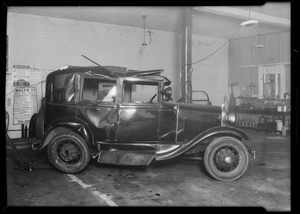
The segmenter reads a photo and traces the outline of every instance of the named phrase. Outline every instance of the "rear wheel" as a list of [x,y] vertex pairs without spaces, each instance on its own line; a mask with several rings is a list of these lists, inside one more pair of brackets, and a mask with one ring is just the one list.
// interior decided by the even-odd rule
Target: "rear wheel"
[[208,172],[214,179],[222,181],[231,181],[236,180],[242,176],[246,172],[249,162],[249,158],[247,150],[245,146],[242,142],[235,138],[231,137],[220,137],[211,142],[206,149],[204,156],[204,161],[205,167]]
[[55,167],[59,170],[66,173],[77,173],[83,170],[89,163],[91,157],[88,146],[85,140],[79,135],[75,133],[60,133],[51,140],[48,146],[48,156],[49,160],[52,164]]

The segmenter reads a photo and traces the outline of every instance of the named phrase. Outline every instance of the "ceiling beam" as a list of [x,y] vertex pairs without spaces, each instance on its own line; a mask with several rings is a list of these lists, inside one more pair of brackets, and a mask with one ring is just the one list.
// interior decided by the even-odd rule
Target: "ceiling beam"
[[[211,13],[224,16],[227,16],[244,20],[247,20],[249,17],[249,11],[247,10],[238,9],[238,8],[224,6],[202,7],[196,6],[198,7],[193,7],[194,10]],[[290,19],[286,19],[267,15],[251,11],[250,16],[251,19],[255,19],[262,23],[273,25],[290,28],[291,22],[290,24]]]

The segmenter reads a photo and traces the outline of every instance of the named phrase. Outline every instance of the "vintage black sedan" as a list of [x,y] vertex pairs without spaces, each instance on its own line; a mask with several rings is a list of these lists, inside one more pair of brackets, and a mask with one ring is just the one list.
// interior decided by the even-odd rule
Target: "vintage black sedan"
[[46,93],[43,99],[39,112],[33,115],[30,122],[30,135],[37,150],[47,148],[48,157],[53,166],[65,173],[79,173],[89,164],[91,157],[100,163],[120,165],[148,165],[153,161],[161,161],[181,156],[201,156],[207,171],[215,180],[230,181],[238,179],[246,172],[249,161],[249,154],[255,157],[255,151],[244,143],[250,138],[245,132],[232,126],[235,120],[234,115],[228,112],[228,101],[221,106],[213,106],[209,101],[199,104],[179,102],[173,102],[171,97],[172,91],[170,84],[170,80],[162,75],[163,70],[136,71],[114,66],[66,66],[49,74],[46,79]]

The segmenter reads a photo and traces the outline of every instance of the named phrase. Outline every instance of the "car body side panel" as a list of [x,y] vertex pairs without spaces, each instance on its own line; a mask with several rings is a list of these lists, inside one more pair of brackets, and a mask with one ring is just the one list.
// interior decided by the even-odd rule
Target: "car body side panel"
[[61,76],[56,76],[51,73],[47,76],[46,81],[46,95],[44,103],[41,107],[44,108],[44,127],[46,128],[55,121],[60,118],[67,117],[76,117],[76,95],[75,83],[77,80],[76,74],[70,74],[64,78],[62,78],[62,74],[58,74]]
[[117,114],[116,104],[105,104],[101,105],[101,104],[97,105],[80,103],[79,102],[78,107],[77,117],[82,120],[87,122],[88,125],[91,129],[94,134],[97,141],[114,141],[115,131],[115,127],[117,122],[118,112]]
[[145,141],[150,142],[156,142],[157,138],[158,128],[158,124],[159,112],[158,105],[155,104],[151,105],[131,105],[121,104],[119,111],[119,120],[118,125],[116,131],[115,142],[143,142]]
[[215,127],[220,125],[221,108],[217,106],[213,106],[207,105],[197,104],[179,103],[178,110],[178,114],[179,118],[178,119],[177,142],[188,142],[200,133],[201,133],[210,128]]
[[74,104],[67,104],[69,105],[64,104],[46,103],[45,110],[45,114],[44,121],[46,129],[47,127],[58,119],[61,118],[72,118],[76,117],[76,105]]

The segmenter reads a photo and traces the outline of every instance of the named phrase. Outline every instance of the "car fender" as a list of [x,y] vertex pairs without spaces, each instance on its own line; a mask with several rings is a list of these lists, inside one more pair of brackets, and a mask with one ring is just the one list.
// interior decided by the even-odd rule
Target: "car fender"
[[77,133],[84,138],[87,143],[89,146],[91,152],[93,153],[97,151],[97,148],[95,144],[95,138],[93,133],[86,123],[85,122],[77,118],[62,118],[60,119],[55,121],[49,125],[45,131],[42,140],[42,144],[36,149],[40,150],[47,146],[50,142],[51,139],[56,135],[60,133],[73,131]]
[[205,148],[210,144],[205,140],[211,137],[218,136],[229,136],[234,137],[238,139],[244,143],[248,150],[248,152],[252,154],[252,149],[247,146],[244,141],[245,140],[249,140],[249,137],[247,133],[240,129],[230,126],[217,126],[219,127],[214,127],[206,130],[184,144],[179,145],[181,146],[174,147],[174,149],[170,149],[166,152],[162,152],[162,151],[158,152],[155,159],[158,160],[165,160],[173,158],[178,156],[184,153],[197,146],[202,146]]

